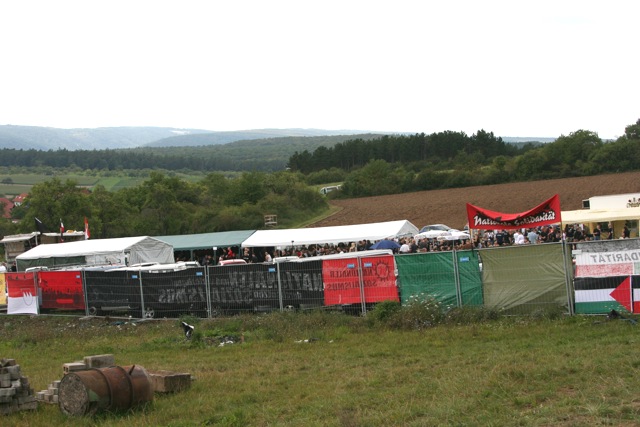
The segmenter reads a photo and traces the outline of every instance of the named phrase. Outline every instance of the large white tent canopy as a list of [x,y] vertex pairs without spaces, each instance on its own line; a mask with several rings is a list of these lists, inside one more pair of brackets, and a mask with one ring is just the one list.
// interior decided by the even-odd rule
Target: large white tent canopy
[[295,229],[257,230],[242,243],[242,247],[281,247],[317,244],[333,244],[355,242],[362,240],[374,241],[401,236],[412,236],[418,233],[418,228],[407,220],[400,220],[386,222],[339,226]]
[[108,239],[93,239],[73,242],[39,245],[28,251],[16,256],[18,270],[22,271],[29,267],[39,266],[56,267],[71,265],[116,265],[135,264],[151,262],[168,263],[175,263],[173,247],[169,244],[148,236],[131,237]]

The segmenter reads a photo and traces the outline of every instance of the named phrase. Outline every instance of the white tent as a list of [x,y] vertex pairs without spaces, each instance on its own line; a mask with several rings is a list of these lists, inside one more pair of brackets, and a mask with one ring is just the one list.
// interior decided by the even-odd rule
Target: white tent
[[241,243],[243,247],[283,247],[316,244],[333,244],[355,242],[362,240],[368,240],[373,241],[400,236],[412,236],[418,233],[418,228],[407,220],[400,220],[386,222],[340,226],[294,229],[258,230]]
[[91,266],[96,265],[128,265],[151,262],[168,263],[175,263],[173,248],[170,244],[147,236],[133,237],[107,239],[92,239],[65,243],[49,244],[42,244],[16,257],[18,271],[24,271],[27,267],[44,266],[51,268],[73,265]]

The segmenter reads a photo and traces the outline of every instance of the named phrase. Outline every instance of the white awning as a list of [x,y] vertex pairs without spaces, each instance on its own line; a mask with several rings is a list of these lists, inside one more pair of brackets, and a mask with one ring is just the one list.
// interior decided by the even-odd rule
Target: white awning
[[567,224],[605,222],[624,220],[640,220],[640,208],[624,208],[626,209],[608,210],[595,210],[587,209],[568,211],[562,211],[561,214],[562,223]]
[[39,233],[37,232],[31,232],[33,233],[25,234],[11,235],[5,236],[1,241],[0,239],[0,243],[5,243],[23,241],[29,240],[39,235]]
[[418,228],[407,220],[340,226],[310,228],[292,229],[258,230],[250,236],[242,243],[242,247],[283,247],[316,244],[333,244],[355,242],[362,240],[374,241],[401,236],[412,236],[418,233]]

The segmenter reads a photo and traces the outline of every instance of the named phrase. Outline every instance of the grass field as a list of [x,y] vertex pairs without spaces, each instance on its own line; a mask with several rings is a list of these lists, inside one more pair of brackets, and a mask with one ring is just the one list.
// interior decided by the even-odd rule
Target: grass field
[[[86,355],[113,354],[118,365],[140,365],[149,370],[167,370],[191,373],[194,379],[189,390],[169,395],[156,395],[152,403],[121,413],[102,413],[91,419],[66,417],[57,406],[41,404],[37,411],[13,414],[0,420],[3,426],[329,426],[531,426],[640,425],[640,380],[639,327],[628,321],[606,319],[602,317],[542,318],[502,318],[462,324],[451,323],[417,329],[394,328],[380,320],[323,312],[306,313],[278,313],[209,320],[185,319],[195,323],[196,331],[191,341],[185,338],[177,320],[157,320],[135,323],[115,319],[11,316],[0,317],[0,357],[15,358],[37,392],[62,376],[62,363],[80,360]],[[244,337],[244,342],[220,346],[222,336]]]
[[[13,196],[24,193],[28,193],[33,185],[41,183],[50,180],[54,177],[65,183],[68,179],[75,181],[80,186],[90,188],[100,185],[104,186],[108,191],[116,191],[123,188],[128,188],[138,186],[149,178],[143,177],[132,177],[124,174],[121,176],[109,176],[105,177],[99,176],[90,176],[78,174],[57,174],[53,175],[33,174],[0,174],[0,195]],[[181,176],[184,180],[193,181],[201,180],[201,176]],[[7,178],[11,180],[12,184],[6,183]]]

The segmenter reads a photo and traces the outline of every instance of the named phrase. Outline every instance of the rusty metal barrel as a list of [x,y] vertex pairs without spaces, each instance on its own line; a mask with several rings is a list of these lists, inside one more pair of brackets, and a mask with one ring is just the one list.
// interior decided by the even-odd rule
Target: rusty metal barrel
[[103,411],[116,411],[127,410],[143,403],[152,401],[154,392],[151,380],[145,369],[140,365],[124,366],[115,366],[104,368],[93,368],[86,370],[69,373],[61,379],[58,389],[58,403],[61,411],[67,415],[76,416],[90,416]]

